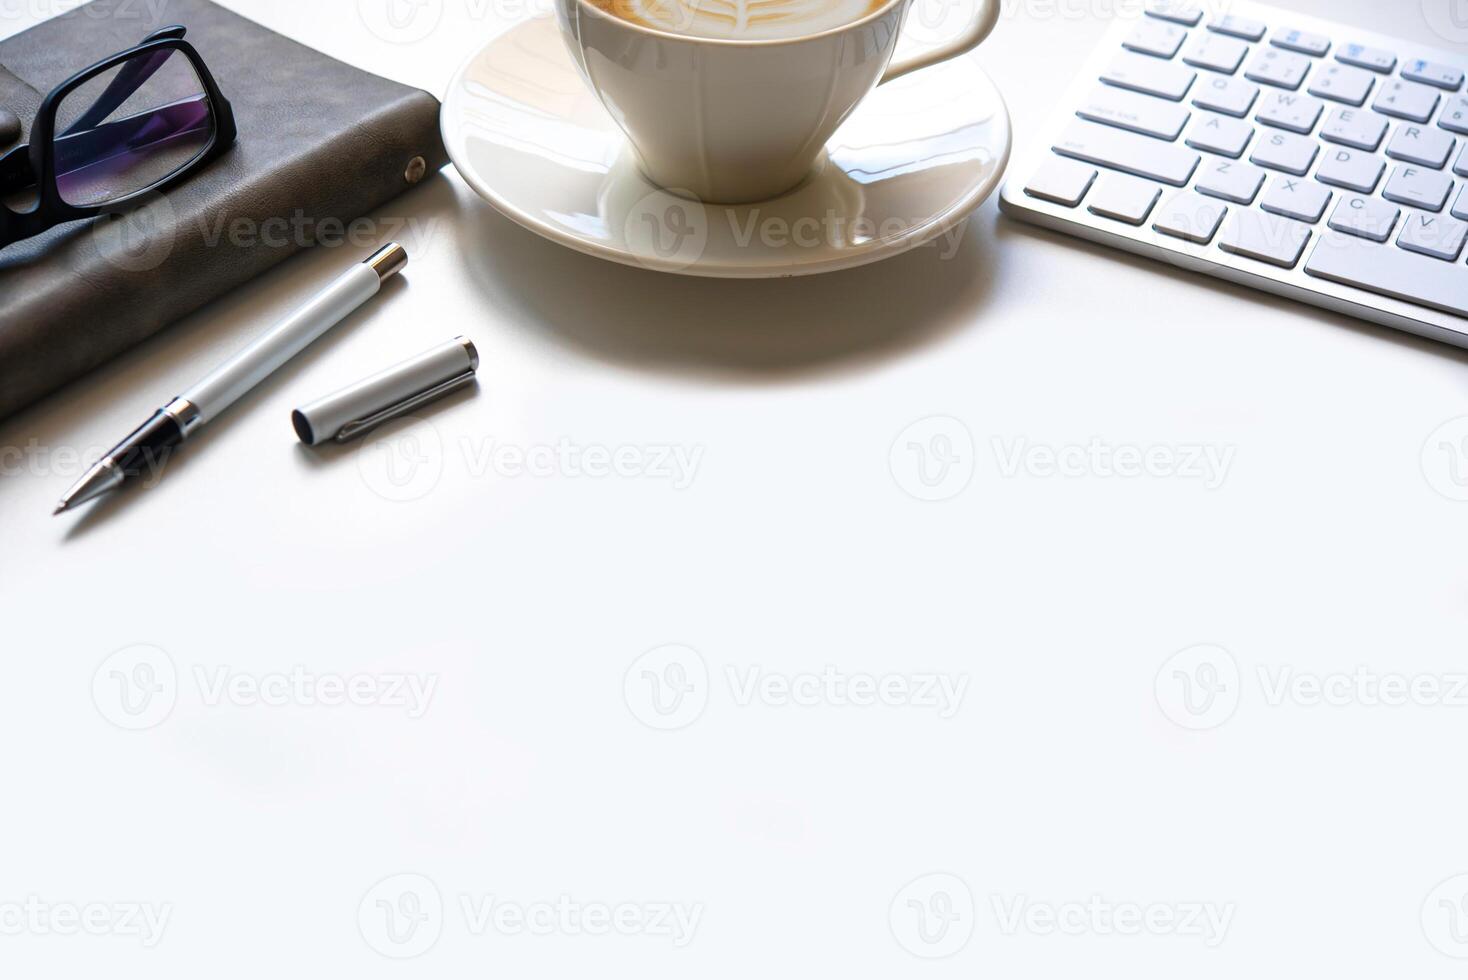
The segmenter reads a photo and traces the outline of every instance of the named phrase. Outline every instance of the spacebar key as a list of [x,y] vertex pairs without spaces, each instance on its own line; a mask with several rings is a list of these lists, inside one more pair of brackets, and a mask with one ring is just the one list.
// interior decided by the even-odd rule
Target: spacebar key
[[1186,186],[1200,160],[1199,154],[1177,145],[1092,123],[1079,121],[1070,124],[1054,149],[1060,155],[1179,187]]
[[1360,239],[1327,232],[1316,247],[1305,268],[1310,275],[1468,318],[1468,267],[1416,255],[1399,248],[1372,244]]

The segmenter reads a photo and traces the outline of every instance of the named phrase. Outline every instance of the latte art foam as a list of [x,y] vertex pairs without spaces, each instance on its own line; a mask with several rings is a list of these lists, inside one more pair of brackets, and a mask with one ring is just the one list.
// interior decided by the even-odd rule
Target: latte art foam
[[720,39],[743,40],[765,40],[793,38],[816,34],[854,22],[884,7],[888,0],[588,0],[596,7],[631,23],[671,33]]

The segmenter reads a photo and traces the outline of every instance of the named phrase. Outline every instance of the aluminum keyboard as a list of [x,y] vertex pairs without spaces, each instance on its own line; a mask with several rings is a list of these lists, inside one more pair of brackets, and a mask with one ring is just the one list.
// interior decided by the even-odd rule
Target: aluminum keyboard
[[1041,142],[1018,155],[1000,199],[1006,214],[1198,271],[1468,348],[1468,57],[1250,3],[1228,2],[1225,14],[1210,14],[1207,2],[1148,2],[1145,16],[1118,21],[1065,100],[1065,112]]

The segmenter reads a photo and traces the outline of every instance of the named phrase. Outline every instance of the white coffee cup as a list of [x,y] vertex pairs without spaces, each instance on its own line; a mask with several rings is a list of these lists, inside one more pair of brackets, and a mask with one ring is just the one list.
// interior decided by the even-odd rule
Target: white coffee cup
[[893,63],[892,58],[903,21],[914,0],[889,0],[875,11],[848,24],[805,36],[774,40],[709,38],[661,31],[617,17],[585,0],[557,0],[558,22],[581,72],[631,142],[644,175],[663,188],[711,203],[744,203],[768,199],[789,191],[807,177],[836,128],[876,86],[972,50],[992,32],[1000,13],[1000,0],[978,0],[975,15],[963,34],[953,41]]

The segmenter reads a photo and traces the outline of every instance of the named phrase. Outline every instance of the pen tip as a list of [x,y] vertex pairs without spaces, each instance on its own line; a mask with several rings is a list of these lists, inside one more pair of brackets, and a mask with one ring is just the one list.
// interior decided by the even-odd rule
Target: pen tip
[[61,514],[65,512],[69,509],[69,504],[64,501],[57,505],[53,513],[53,517]]

